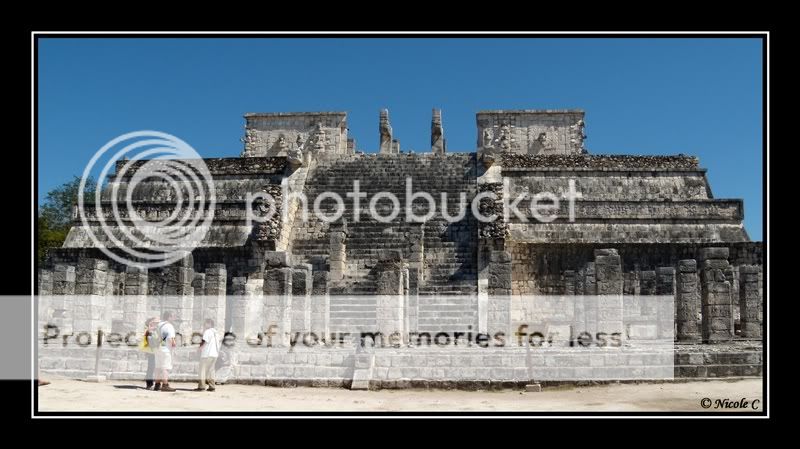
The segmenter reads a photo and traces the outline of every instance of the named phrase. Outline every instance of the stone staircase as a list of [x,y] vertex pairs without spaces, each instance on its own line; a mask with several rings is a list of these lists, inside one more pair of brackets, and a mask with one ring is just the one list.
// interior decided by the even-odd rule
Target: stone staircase
[[[476,193],[475,155],[452,153],[442,157],[429,154],[363,155],[331,161],[329,166],[320,167],[310,175],[305,188],[309,206],[309,221],[296,220],[291,250],[297,263],[311,263],[315,270],[328,270],[330,224],[314,216],[313,206],[317,197],[325,192],[336,192],[344,201],[348,232],[346,243],[347,270],[344,280],[331,285],[331,332],[370,331],[374,328],[375,312],[375,298],[358,298],[376,293],[375,269],[380,251],[387,249],[400,250],[407,260],[420,225],[406,221],[406,178],[412,178],[412,192],[426,192],[432,195],[436,204],[436,215],[423,224],[424,279],[419,285],[419,332],[467,331],[470,324],[476,330],[477,301],[472,299],[477,293],[477,222],[472,216],[469,206]],[[369,202],[377,192],[392,192],[400,201],[400,213],[390,223],[383,223],[369,216]],[[466,193],[466,213],[463,219],[450,224],[442,215],[442,192],[447,192],[447,213],[452,217],[460,211],[460,193]],[[352,191],[355,180],[359,181],[359,190],[368,196],[361,199],[359,221],[355,221],[354,201],[345,194]],[[417,198],[412,206],[419,216],[428,212],[427,201]],[[378,212],[387,216],[391,211],[391,201],[384,199],[378,202]],[[321,203],[322,211],[332,214],[337,206],[333,200],[326,200]]]

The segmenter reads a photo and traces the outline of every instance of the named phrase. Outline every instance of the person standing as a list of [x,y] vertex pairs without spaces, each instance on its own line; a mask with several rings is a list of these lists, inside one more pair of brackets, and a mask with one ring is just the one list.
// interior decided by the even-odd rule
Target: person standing
[[155,359],[156,381],[154,391],[174,392],[176,390],[169,385],[169,372],[172,368],[172,364],[173,352],[176,345],[175,341],[176,333],[172,321],[174,318],[174,312],[170,311],[165,311],[162,315],[162,320],[158,325],[157,332],[160,338],[159,345],[155,353]]
[[204,323],[204,330],[201,343],[199,349],[200,354],[199,371],[199,380],[198,387],[193,391],[211,391],[215,391],[215,367],[217,358],[219,355],[220,343],[213,319],[206,319]]
[[150,317],[145,323],[145,327],[144,340],[146,344],[142,350],[146,353],[147,363],[147,370],[145,379],[146,383],[146,389],[149,390],[153,388],[155,381],[155,360],[156,356],[155,352],[159,349],[160,343],[160,338],[157,332],[157,326],[159,321],[157,317]]

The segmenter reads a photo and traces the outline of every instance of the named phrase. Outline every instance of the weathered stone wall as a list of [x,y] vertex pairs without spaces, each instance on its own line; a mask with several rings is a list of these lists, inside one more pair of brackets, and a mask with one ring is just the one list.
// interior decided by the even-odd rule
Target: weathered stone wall
[[521,111],[507,110],[479,111],[476,116],[478,132],[477,148],[483,151],[498,151],[532,155],[541,154],[579,154],[583,151],[584,131],[584,112],[580,110],[525,110]]
[[[245,245],[254,228],[247,225],[247,196],[267,191],[280,201],[280,187],[282,179],[289,177],[290,190],[301,189],[305,179],[303,170],[288,171],[286,157],[257,157],[253,158],[219,158],[203,159],[212,177],[215,197],[214,220],[198,246],[203,247],[237,247]],[[175,186],[162,179],[145,179],[138,183],[131,194],[132,204],[139,216],[148,220],[166,220],[176,209]],[[143,163],[135,161],[124,177],[113,177],[102,193],[101,213],[112,235],[126,247],[138,247],[120,228],[117,217],[130,226],[127,207],[119,207],[115,213],[112,208],[112,193],[116,191],[117,204],[126,204],[130,178]],[[101,245],[107,248],[114,247],[115,243],[106,234],[97,216],[98,212],[93,206],[84,208],[88,224],[88,228],[76,217],[76,223],[70,231],[63,246],[67,248],[90,248],[99,245],[91,239],[89,229],[97,237]],[[205,209],[192,211],[203,218],[209,214],[210,198],[206,198]],[[285,244],[288,237],[278,234],[274,240]],[[127,161],[120,161],[116,164],[118,169]],[[197,192],[199,186],[193,185],[191,190]],[[158,229],[151,226],[151,232],[157,233]],[[139,225],[143,230],[147,225]]]
[[243,157],[264,156],[286,156],[288,150],[301,149],[304,153],[321,154],[348,154],[346,112],[308,112],[306,113],[245,113],[246,125],[245,131]]
[[[605,248],[599,244],[529,244],[516,242],[511,244],[511,251],[513,258],[513,294],[566,294],[565,273],[569,271],[577,271],[593,260],[593,253],[595,249]],[[702,248],[709,246],[727,246],[729,250],[729,260],[731,265],[763,265],[763,245],[759,242],[738,242],[727,244],[662,243],[621,243],[614,246],[619,252],[622,262],[622,268],[625,273],[640,271],[655,270],[660,267],[678,267],[681,260],[698,258]]]
[[711,198],[704,172],[700,170],[690,170],[680,171],[657,169],[627,171],[621,166],[612,171],[561,169],[539,170],[509,170],[503,167],[503,175],[509,182],[509,192],[514,198],[526,191],[531,195],[543,192],[549,192],[561,198],[569,192],[569,182],[573,179],[576,192],[580,193],[580,198],[584,200],[629,201],[662,201],[666,200],[677,201],[700,200]]
[[539,155],[525,155],[510,153],[502,153],[500,161],[504,171],[565,170],[563,169],[609,171],[632,170],[642,171],[647,170],[695,170],[699,168],[699,159],[693,156],[681,155],[615,155],[593,154]]
[[[647,351],[610,351],[606,354],[581,357],[544,350],[532,353],[528,348],[435,348],[379,349],[372,354],[374,367],[368,380],[370,388],[434,388],[438,387],[471,389],[524,387],[528,383],[550,377],[620,375],[620,363],[629,366],[632,373],[645,378],[647,371],[659,368],[652,364],[660,358]],[[232,359],[236,361],[227,369],[218,371],[217,381],[275,386],[350,387],[353,378],[356,353],[350,348],[309,348],[299,347],[290,352],[282,348],[249,347],[236,348]],[[724,346],[716,347],[688,345],[676,349],[674,356],[674,377],[679,378],[700,378],[760,376],[762,372],[762,352],[760,346]],[[95,373],[96,346],[92,345],[82,348],[62,348],[52,343],[39,348],[41,373],[83,378]],[[107,345],[100,350],[99,373],[115,380],[143,380],[147,365],[145,354],[119,340],[113,348]],[[198,365],[195,346],[176,350],[170,378],[176,381],[196,381]]]

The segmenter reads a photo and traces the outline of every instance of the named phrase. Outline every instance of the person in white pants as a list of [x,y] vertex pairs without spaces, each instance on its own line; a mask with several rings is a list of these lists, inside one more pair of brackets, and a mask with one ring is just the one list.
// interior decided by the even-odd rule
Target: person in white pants
[[212,319],[206,319],[204,323],[204,330],[201,343],[199,349],[200,353],[199,374],[199,380],[198,387],[193,391],[211,391],[215,391],[215,366],[219,351],[221,342],[214,327],[215,323]]

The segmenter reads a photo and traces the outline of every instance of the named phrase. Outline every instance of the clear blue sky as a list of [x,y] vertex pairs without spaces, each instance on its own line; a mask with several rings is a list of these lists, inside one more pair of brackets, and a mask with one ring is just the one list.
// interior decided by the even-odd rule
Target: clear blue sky
[[430,109],[442,108],[448,151],[474,151],[476,143],[475,111],[487,109],[585,108],[589,153],[646,154],[690,154],[699,156],[716,198],[744,198],[747,231],[754,241],[762,238],[762,60],[760,40],[748,39],[270,39],[43,39],[39,41],[38,73],[39,77],[39,201],[47,191],[80,174],[95,151],[118,134],[145,129],[160,130],[182,138],[206,157],[235,157],[242,151],[244,112],[317,111],[347,111],[350,133],[360,150],[375,151],[378,140],[378,110],[388,107],[394,132],[404,150],[430,151]]

